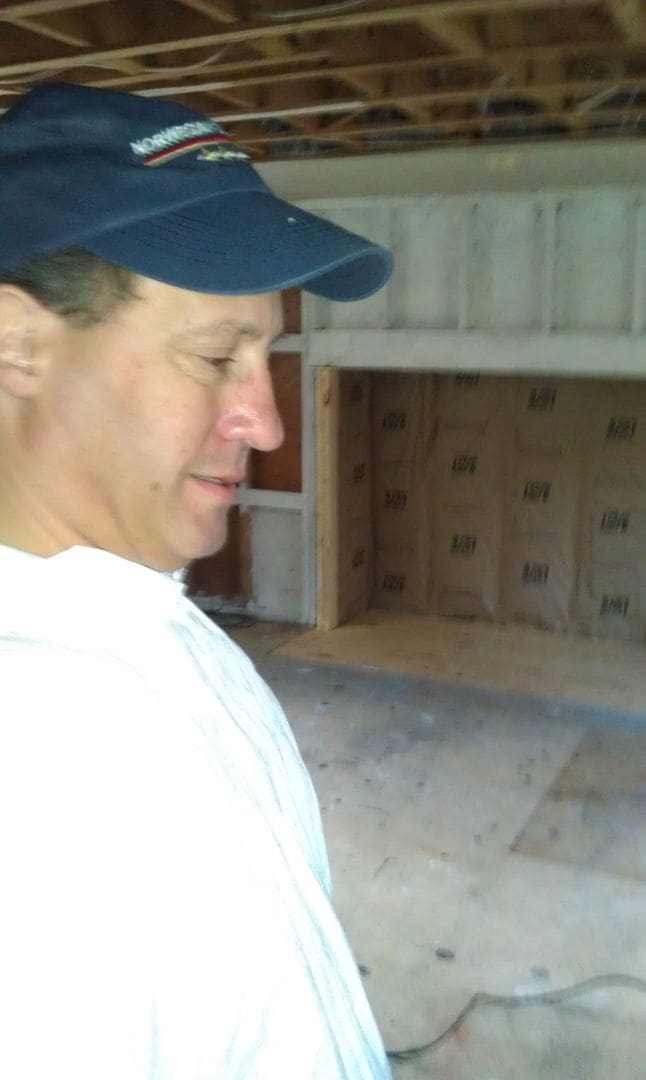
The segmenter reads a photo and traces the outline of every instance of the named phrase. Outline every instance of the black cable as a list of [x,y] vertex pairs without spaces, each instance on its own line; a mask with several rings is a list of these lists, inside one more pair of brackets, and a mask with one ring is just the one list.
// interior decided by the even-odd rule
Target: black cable
[[209,617],[223,629],[244,629],[249,628],[255,625],[255,620],[240,614],[223,612],[221,608],[209,612]]
[[612,973],[591,978],[562,989],[533,994],[503,996],[480,992],[475,993],[465,1007],[447,1029],[439,1036],[426,1044],[397,1051],[387,1051],[387,1056],[391,1061],[404,1062],[435,1050],[447,1039],[458,1030],[472,1011],[480,1005],[496,1005],[509,1008],[543,1005],[554,1005],[601,988],[614,987],[622,987],[646,994],[646,980],[634,976]]

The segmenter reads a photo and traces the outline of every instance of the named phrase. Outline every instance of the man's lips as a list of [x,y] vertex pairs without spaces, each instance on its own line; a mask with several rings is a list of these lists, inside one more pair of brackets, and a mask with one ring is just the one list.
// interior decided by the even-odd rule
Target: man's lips
[[219,498],[231,502],[235,500],[238,488],[244,477],[239,474],[235,474],[218,476],[212,476],[204,474],[192,474],[192,478],[202,489]]

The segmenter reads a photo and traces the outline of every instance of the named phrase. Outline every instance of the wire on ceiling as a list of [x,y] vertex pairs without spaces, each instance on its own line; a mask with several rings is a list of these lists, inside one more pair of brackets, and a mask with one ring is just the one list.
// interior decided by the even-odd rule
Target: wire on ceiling
[[[161,67],[139,64],[137,72],[132,72],[133,76],[139,73],[154,74],[163,77],[167,75],[187,75],[198,71],[221,60],[230,51],[231,46],[225,45],[216,52],[210,54],[203,60],[189,64],[183,64]],[[60,64],[52,64],[36,73],[13,77],[0,77],[0,90],[7,88],[7,92],[11,92],[12,87],[26,87],[38,82],[47,80],[52,74],[60,74],[73,69],[64,61]],[[111,64],[94,61],[87,63],[86,67],[112,71],[118,70],[118,62]],[[185,91],[189,91],[191,87],[185,87]]]
[[367,0],[333,0],[333,2],[323,4],[312,7],[274,11],[268,11],[261,7],[255,7],[256,14],[267,20],[275,21],[295,19],[304,19],[324,15],[337,13],[355,9],[366,6]]

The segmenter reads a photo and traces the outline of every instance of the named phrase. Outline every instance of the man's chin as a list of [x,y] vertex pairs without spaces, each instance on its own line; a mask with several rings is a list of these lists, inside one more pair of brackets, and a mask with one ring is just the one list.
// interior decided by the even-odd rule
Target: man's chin
[[200,543],[195,545],[193,552],[186,560],[186,562],[195,561],[202,559],[211,558],[219,554],[226,545],[228,537],[228,530],[226,518],[222,523],[222,528],[216,536],[214,531],[207,537],[202,537]]

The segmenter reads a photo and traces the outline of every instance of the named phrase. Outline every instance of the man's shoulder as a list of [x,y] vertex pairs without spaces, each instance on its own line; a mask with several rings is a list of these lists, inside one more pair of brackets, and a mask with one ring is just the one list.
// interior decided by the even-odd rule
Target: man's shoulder
[[27,637],[4,633],[0,629],[0,700],[17,703],[21,700],[49,699],[53,707],[63,699],[67,701],[100,700],[139,697],[154,698],[153,691],[135,665],[114,653],[71,645],[39,636]]

